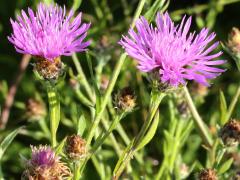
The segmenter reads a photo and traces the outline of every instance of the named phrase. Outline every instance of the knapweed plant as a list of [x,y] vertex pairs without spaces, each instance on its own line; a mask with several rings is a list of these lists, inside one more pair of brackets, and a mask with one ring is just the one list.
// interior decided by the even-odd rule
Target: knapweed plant
[[[240,142],[239,98],[240,94],[239,76],[240,48],[240,29],[234,27],[228,36],[223,27],[237,26],[238,18],[225,11],[232,3],[240,8],[239,0],[212,0],[195,3],[165,0],[148,0],[111,2],[106,0],[74,1],[55,1],[50,0],[26,2],[14,0],[16,7],[8,9],[7,3],[0,2],[6,23],[2,21],[0,34],[4,52],[0,56],[2,63],[7,59],[7,64],[2,65],[3,77],[11,77],[17,60],[22,56],[16,76],[12,84],[8,85],[7,78],[3,78],[0,83],[1,107],[0,125],[1,131],[0,158],[0,179],[26,179],[30,180],[93,179],[140,179],[173,180],[188,179],[211,180],[240,179],[239,159],[240,153],[238,146]],[[232,21],[222,21],[223,14]],[[15,14],[11,11],[16,8]]]

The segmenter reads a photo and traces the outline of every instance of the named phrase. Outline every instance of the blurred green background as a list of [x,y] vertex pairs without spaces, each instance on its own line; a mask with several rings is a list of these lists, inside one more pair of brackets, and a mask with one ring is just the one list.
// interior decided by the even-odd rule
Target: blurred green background
[[[139,0],[82,0],[81,6],[75,10],[84,12],[84,21],[91,21],[92,25],[88,37],[93,41],[90,50],[93,55],[93,63],[96,75],[100,69],[106,80],[111,76],[112,70],[118,58],[122,48],[116,43],[121,37],[122,34],[126,33]],[[26,103],[31,98],[37,99],[42,102],[47,102],[46,92],[39,81],[37,81],[32,72],[32,65],[30,63],[18,88],[14,102],[6,129],[0,131],[0,138],[3,138],[8,133],[20,126],[26,126],[25,130],[20,133],[8,149],[4,156],[2,166],[4,176],[8,179],[19,179],[24,168],[21,156],[29,157],[29,145],[48,144],[49,140],[41,128],[41,123],[26,115],[27,108]],[[232,27],[240,27],[240,1],[235,0],[172,0],[169,5],[168,11],[177,23],[184,14],[193,15],[192,29],[199,29],[206,26],[215,31],[217,35],[217,39],[223,42],[227,41],[228,34]],[[17,73],[22,55],[17,53],[14,48],[6,38],[13,32],[10,23],[10,18],[15,19],[16,15],[20,13],[21,9],[27,10],[27,6],[35,9],[40,0],[31,1],[15,0],[0,0],[0,106],[2,110],[8,88],[18,74]],[[225,54],[221,57],[229,62],[224,67],[228,70],[222,75],[212,82],[212,86],[207,89],[207,95],[203,98],[197,99],[199,94],[195,96],[199,107],[200,113],[210,126],[215,127],[219,117],[219,90],[221,89],[224,93],[228,103],[234,95],[239,83],[240,76],[235,64],[231,57]],[[143,121],[148,103],[150,89],[147,78],[143,76],[136,70],[134,61],[128,59],[125,64],[119,77],[114,93],[126,86],[131,86],[139,98],[137,99],[138,109],[122,121],[123,126],[129,136],[132,137],[138,132]],[[86,109],[77,98],[69,82],[71,69],[76,75],[76,69],[70,57],[64,57],[63,60],[69,67],[65,81],[59,85],[62,107],[62,123],[60,126],[59,139],[76,132],[74,121],[79,115],[79,109]],[[145,149],[146,161],[143,168],[136,164],[136,171],[144,176],[156,171],[162,159],[162,142],[158,137],[163,137],[163,133],[162,129],[168,127],[168,116],[166,102],[162,107],[162,117],[161,126],[153,140]],[[205,153],[203,149],[200,145],[200,139],[194,130],[189,137],[188,141],[183,149],[183,157],[186,163],[191,165],[194,158],[199,159],[200,162],[204,162]],[[107,158],[103,160],[113,168],[117,158],[109,145],[105,154]],[[55,1],[61,5],[65,5],[68,10],[74,5],[76,9],[78,1],[67,0]],[[96,171],[91,163],[87,169],[88,173],[87,179],[97,178]],[[89,77],[85,54],[78,55],[87,77]],[[154,2],[154,0],[148,0],[144,8],[145,13]],[[236,108],[232,118],[239,118],[240,114],[240,109]],[[195,85],[189,84],[194,89]],[[157,165],[152,167],[153,162]]]

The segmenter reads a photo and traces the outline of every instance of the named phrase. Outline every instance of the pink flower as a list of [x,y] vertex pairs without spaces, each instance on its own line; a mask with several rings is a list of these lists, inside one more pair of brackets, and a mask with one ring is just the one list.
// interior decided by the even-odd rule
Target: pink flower
[[79,13],[77,17],[73,19],[74,12],[71,10],[67,16],[66,13],[66,8],[62,8],[57,5],[52,5],[48,6],[44,4],[40,3],[37,8],[37,12],[35,14],[32,9],[28,8],[28,15],[22,9],[21,16],[17,16],[17,21],[10,20],[13,28],[13,32],[9,38],[8,36],[9,41],[15,46],[17,52],[24,54],[32,54],[30,55],[41,57],[51,61],[56,58],[62,55],[68,56],[75,52],[85,51],[87,46],[91,43],[88,41],[84,42],[84,40],[87,35],[87,31],[91,25],[81,22],[82,13]]
[[193,80],[204,85],[209,86],[207,79],[212,79],[221,74],[225,70],[214,67],[216,65],[225,64],[225,60],[213,60],[221,55],[223,52],[218,52],[212,55],[212,51],[216,49],[219,43],[220,42],[216,42],[209,46],[209,45],[215,37],[215,33],[209,34],[209,30],[205,28],[202,29],[199,34],[194,33],[189,33],[189,29],[191,24],[191,17],[185,20],[185,16],[179,25],[174,25],[168,14],[169,13],[162,14],[158,13],[156,20],[156,27],[148,23],[146,19],[142,16],[136,23],[137,33],[131,28],[128,33],[128,36],[124,36],[119,43],[126,51],[128,55],[137,60],[138,64],[138,69],[143,72],[150,72],[154,70],[158,71],[162,83],[167,83],[173,86],[177,86],[181,84],[185,84],[187,80]]

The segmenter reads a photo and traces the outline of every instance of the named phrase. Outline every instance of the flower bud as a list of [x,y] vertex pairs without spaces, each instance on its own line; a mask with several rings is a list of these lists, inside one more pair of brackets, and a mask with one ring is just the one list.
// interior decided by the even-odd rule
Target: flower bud
[[86,141],[83,139],[78,135],[71,135],[73,136],[68,136],[67,139],[66,143],[66,147],[65,149],[67,154],[70,159],[76,160],[80,160],[86,157],[87,153]]
[[198,83],[193,83],[193,86],[191,88],[192,91],[195,96],[204,97],[208,94],[208,87]]
[[217,180],[218,178],[217,179],[217,175],[215,171],[216,170],[210,169],[204,169],[199,173],[198,178],[198,180]]
[[123,89],[115,96],[115,104],[118,110],[122,111],[123,112],[131,112],[134,108],[136,105],[136,98],[133,91],[128,87],[127,87]]
[[72,78],[69,80],[69,86],[70,84],[71,88],[76,89],[79,87],[79,83],[76,79]]
[[180,175],[181,179],[186,179],[189,175],[189,168],[186,164],[182,163],[180,166]]
[[64,65],[61,61],[60,57],[53,59],[53,61],[47,60],[43,58],[39,57],[36,57],[36,60],[34,68],[36,68],[35,69],[41,77],[47,80],[56,80],[63,74],[64,70]]
[[231,120],[225,124],[220,131],[220,134],[219,134],[224,144],[228,146],[232,146],[237,145],[240,141],[240,122],[235,120]]
[[229,49],[235,54],[240,54],[240,30],[238,28],[234,27],[233,27],[230,33],[229,32],[228,42],[227,44]]
[[35,147],[31,146],[32,151],[32,155],[30,160],[27,161],[26,165],[26,169],[22,175],[22,179],[37,180],[57,179],[61,179],[65,178],[70,177],[71,174],[69,169],[64,163],[60,161],[60,159],[50,147],[40,145],[39,147]]
[[107,89],[109,82],[109,77],[106,75],[102,75],[101,78],[100,85],[100,89],[104,91]]
[[240,30],[237,28],[233,27],[231,32],[229,34],[228,39],[228,43],[227,41],[226,46],[223,46],[223,47],[232,57],[234,59],[238,69],[240,72]]
[[47,113],[46,112],[46,108],[43,102],[40,101],[32,98],[31,98],[27,100],[26,105],[26,114],[27,118],[34,120],[38,120],[41,119],[45,117]]

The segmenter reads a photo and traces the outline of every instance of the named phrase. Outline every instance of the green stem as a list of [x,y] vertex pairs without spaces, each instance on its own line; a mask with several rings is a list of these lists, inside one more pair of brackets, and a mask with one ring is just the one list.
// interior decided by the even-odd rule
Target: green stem
[[125,168],[128,164],[131,159],[132,159],[134,152],[130,147],[129,151],[125,152],[127,153],[125,156],[124,160],[120,166],[119,166],[118,170],[114,173],[114,177],[113,178],[114,180],[118,180]]
[[158,180],[160,180],[163,175],[164,171],[166,167],[165,168],[166,164],[166,157],[164,157],[164,159],[160,168],[155,179]]
[[79,180],[80,178],[80,167],[78,162],[74,162],[74,171],[73,180]]
[[186,86],[184,86],[183,89],[185,94],[186,100],[187,102],[193,117],[193,119],[195,123],[197,129],[198,129],[203,140],[206,144],[207,146],[211,147],[213,143],[212,144],[212,140],[209,134],[208,128],[207,127],[201,118],[195,106],[188,90]]
[[[125,53],[123,53],[120,57],[116,66],[113,72],[113,74],[108,86],[102,102],[100,112],[96,115],[93,123],[87,136],[87,145],[91,145],[90,144],[94,135],[95,130],[97,127],[100,121],[107,104],[112,92],[118,77],[120,73],[120,71],[125,61],[127,54]],[[134,27],[135,25],[136,20],[138,19],[140,15],[146,0],[141,0],[136,11],[133,21],[131,26]]]
[[95,142],[95,144],[93,146],[91,154],[94,154],[99,147],[103,144],[105,140],[111,133],[115,128],[122,118],[123,116],[123,114],[119,115],[118,114],[111,124],[109,128],[102,138]]
[[76,54],[74,53],[72,56],[73,61],[77,70],[80,80],[80,82],[83,86],[85,88],[86,92],[88,95],[88,96],[91,100],[93,102],[95,101],[94,98],[92,90],[87,80],[82,68],[78,58]]
[[[111,133],[119,122],[121,120],[122,116],[117,116],[114,120],[110,126],[107,131],[102,138],[97,141],[94,145],[91,151],[91,152],[88,157],[87,156],[83,163],[82,168],[81,172],[82,170],[83,172],[84,167],[89,159],[92,157],[99,147],[103,144],[105,140]],[[113,142],[113,145],[118,148],[118,155],[120,152],[119,153],[119,148],[118,144],[115,143],[115,138],[113,137],[111,137]],[[106,127],[106,125],[104,122],[104,126]]]
[[111,80],[109,84],[105,94],[103,98],[103,99],[99,113],[95,116],[93,123],[87,136],[87,146],[89,146],[91,142],[95,132],[96,128],[97,128],[100,121],[102,117],[104,111],[108,102],[109,98],[110,97],[114,87],[119,74],[122,66],[125,60],[126,56],[125,52],[124,54],[122,54],[117,64],[113,73],[112,79]]
[[226,121],[225,122],[229,120],[230,119],[234,109],[237,103],[238,99],[240,95],[240,86],[239,86],[236,93],[233,98],[233,99],[230,104],[227,115],[226,116]]
[[[113,148],[114,148],[118,156],[120,157],[121,153],[121,149],[118,142],[117,141],[114,135],[113,134],[112,132],[109,136],[110,140],[111,138]],[[102,123],[105,129],[108,130],[109,128],[109,126],[107,122],[106,121],[102,121]]]
[[116,166],[117,167],[114,171],[114,179],[118,179],[129,162],[132,158],[138,146],[139,145],[146,134],[157,111],[160,104],[162,100],[165,96],[167,94],[163,93],[157,92],[153,90],[151,97],[150,112],[147,119],[144,123],[139,133],[136,137],[132,144],[132,145],[129,146],[122,156],[123,157],[124,157],[123,159],[119,159],[119,161]]
[[60,102],[58,97],[57,94],[56,88],[53,86],[49,86],[47,89],[48,98],[49,104],[50,122],[51,136],[51,141],[52,147],[55,147],[57,144],[56,136],[57,130],[60,120]]
[[79,100],[85,105],[89,107],[90,106],[91,107],[92,106],[93,107],[94,106],[92,102],[88,100],[80,90],[79,88],[75,90],[75,92]]
[[[122,67],[125,61],[127,55],[126,53],[122,53],[114,69],[113,74],[107,88],[103,98],[99,112],[96,114],[93,122],[87,135],[86,142],[87,146],[89,146],[90,145],[96,129],[102,117],[104,111],[107,105],[112,92],[115,85],[118,77],[120,73]],[[136,20],[138,19],[140,15],[146,0],[141,0],[139,3],[131,26],[134,27],[135,25]],[[86,163],[86,161],[85,160],[81,167],[81,172],[82,172]]]

